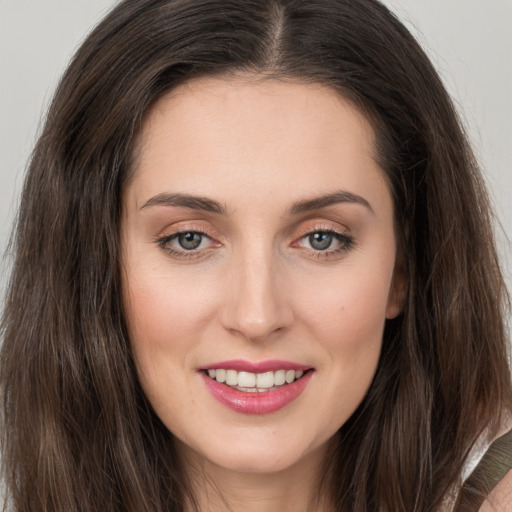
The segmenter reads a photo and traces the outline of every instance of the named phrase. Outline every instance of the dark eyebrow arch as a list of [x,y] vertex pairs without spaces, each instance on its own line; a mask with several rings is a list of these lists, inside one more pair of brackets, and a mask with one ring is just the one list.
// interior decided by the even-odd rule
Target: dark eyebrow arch
[[225,214],[226,210],[219,202],[208,198],[186,194],[178,193],[162,193],[148,199],[141,207],[141,210],[145,208],[158,205],[183,207],[198,210],[219,214]]
[[375,213],[369,202],[361,196],[347,191],[340,190],[331,194],[326,195],[311,199],[303,200],[296,203],[289,210],[291,215],[295,215],[327,207],[339,203],[350,203],[362,205],[368,209],[371,213]]

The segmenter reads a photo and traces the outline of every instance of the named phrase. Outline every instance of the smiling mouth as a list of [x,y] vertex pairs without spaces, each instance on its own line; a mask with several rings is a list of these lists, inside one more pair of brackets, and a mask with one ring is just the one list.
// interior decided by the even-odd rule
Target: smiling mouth
[[217,382],[223,384],[239,391],[255,393],[259,393],[277,390],[302,378],[309,370],[296,370],[290,369],[288,370],[282,369],[260,373],[254,373],[229,369],[218,368],[205,370],[206,375]]

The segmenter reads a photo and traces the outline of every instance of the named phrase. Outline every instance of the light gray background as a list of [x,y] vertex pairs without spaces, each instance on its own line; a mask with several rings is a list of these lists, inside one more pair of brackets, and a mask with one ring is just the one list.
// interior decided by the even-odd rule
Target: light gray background
[[[504,269],[510,289],[512,282],[512,257],[508,238],[512,233],[512,149],[512,0],[385,0],[418,38],[433,60],[461,112],[485,173],[502,227],[498,229]],[[115,4],[115,0],[0,0],[0,252],[5,248],[16,208],[25,166],[43,118],[45,109],[58,79],[72,54],[91,27]],[[8,267],[8,260],[0,273],[0,293],[4,287]]]

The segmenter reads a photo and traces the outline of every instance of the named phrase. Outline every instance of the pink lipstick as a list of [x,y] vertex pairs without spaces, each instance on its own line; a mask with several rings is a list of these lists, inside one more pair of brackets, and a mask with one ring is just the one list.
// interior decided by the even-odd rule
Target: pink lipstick
[[242,360],[232,360],[213,363],[213,364],[200,368],[203,380],[208,390],[215,399],[232,410],[240,413],[251,414],[268,414],[281,409],[299,397],[309,383],[314,371],[312,367],[286,361],[273,360],[254,363]]

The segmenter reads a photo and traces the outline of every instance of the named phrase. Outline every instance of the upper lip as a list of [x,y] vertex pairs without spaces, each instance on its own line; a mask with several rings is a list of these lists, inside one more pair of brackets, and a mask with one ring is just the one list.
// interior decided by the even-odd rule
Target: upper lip
[[282,360],[267,360],[258,362],[254,362],[239,359],[235,360],[220,361],[201,367],[201,370],[223,369],[241,371],[252,373],[263,373],[271,371],[286,370],[304,371],[312,368],[313,367],[293,362]]

